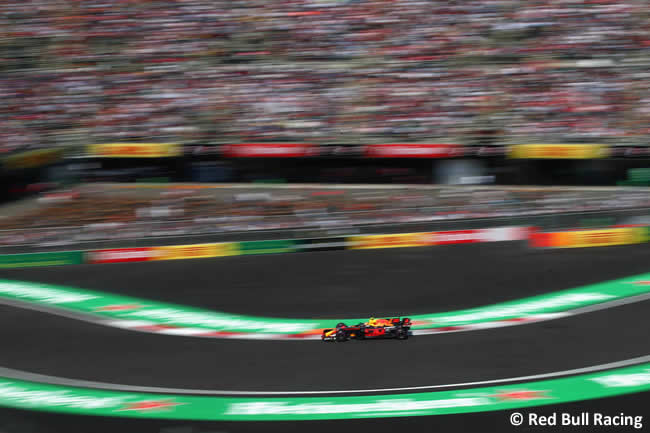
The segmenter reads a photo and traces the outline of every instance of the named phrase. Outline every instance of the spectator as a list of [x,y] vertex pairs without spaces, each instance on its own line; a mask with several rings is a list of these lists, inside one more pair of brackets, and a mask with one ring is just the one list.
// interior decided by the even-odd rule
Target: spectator
[[73,191],[43,194],[36,208],[16,216],[3,218],[0,224],[0,246],[49,242],[72,243],[80,241],[157,236],[203,234],[266,229],[293,229],[323,227],[346,227],[365,224],[415,222],[456,219],[530,215],[623,208],[642,208],[650,205],[649,194],[631,191],[607,190],[599,192],[572,192],[517,189],[473,188],[428,189],[419,191],[403,190],[387,196],[385,190],[300,191],[289,195],[285,192],[272,190],[254,194],[231,193],[221,189],[195,191],[174,189],[158,191],[145,188],[125,191],[107,186],[90,185]]
[[197,142],[268,140],[304,140],[326,142],[427,141],[441,139],[471,142],[485,134],[504,142],[588,140],[643,141],[648,136],[650,89],[644,60],[650,46],[648,14],[643,0],[463,0],[424,1],[420,0],[290,0],[278,3],[253,0],[197,0],[105,1],[7,0],[0,9],[0,54],[3,60],[0,78],[0,152],[67,144],[123,140]]

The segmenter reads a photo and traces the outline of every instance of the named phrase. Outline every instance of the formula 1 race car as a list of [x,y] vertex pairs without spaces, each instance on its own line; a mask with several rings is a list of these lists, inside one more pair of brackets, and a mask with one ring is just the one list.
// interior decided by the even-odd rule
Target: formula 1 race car
[[348,326],[343,323],[338,323],[335,329],[324,329],[321,337],[322,341],[329,341],[344,342],[353,339],[359,340],[381,338],[390,338],[404,340],[408,339],[411,325],[411,320],[408,318],[394,318],[390,319],[372,319],[368,322],[359,324],[354,326]]

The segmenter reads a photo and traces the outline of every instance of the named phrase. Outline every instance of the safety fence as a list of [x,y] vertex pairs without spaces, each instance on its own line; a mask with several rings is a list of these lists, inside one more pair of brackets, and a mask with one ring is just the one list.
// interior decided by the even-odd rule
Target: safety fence
[[362,185],[293,185],[270,187],[224,184],[176,184],[172,185],[92,184],[59,193],[48,194],[18,211],[9,209],[5,213],[0,234],[0,254],[126,247],[145,247],[154,245],[299,238],[392,232],[438,231],[521,225],[536,226],[548,231],[579,227],[636,224],[632,219],[646,218],[650,224],[650,190],[637,188],[498,187],[423,186],[405,185],[382,186]]
[[366,249],[441,245],[524,240],[528,238],[530,227],[513,226],[487,228],[481,229],[370,235],[293,239],[206,243],[144,247],[99,249],[80,251],[48,252],[0,255],[0,268],[11,268],[76,264],[86,264],[191,259],[257,254],[340,250],[349,249]]
[[536,226],[541,231],[554,231],[578,228],[587,229],[614,226],[650,223],[650,207],[628,209],[586,210],[571,212],[560,212],[556,209],[550,210],[533,210],[496,214],[471,215],[461,213],[439,216],[421,209],[406,218],[400,210],[386,210],[373,215],[363,212],[356,213],[353,219],[350,212],[344,215],[331,214],[319,220],[297,222],[295,218],[290,222],[283,217],[265,217],[260,219],[225,223],[216,221],[178,221],[120,224],[98,224],[91,227],[66,227],[36,228],[0,231],[0,254],[10,254],[55,251],[149,247],[160,245],[184,245],[197,243],[316,238],[336,236],[346,236],[385,233],[456,231],[505,226]]
[[0,255],[0,268],[12,268],[77,264],[88,264],[210,258],[242,255],[341,250],[417,247],[458,244],[469,244],[489,242],[527,241],[532,248],[577,248],[637,244],[650,241],[650,227],[643,225],[638,226],[612,227],[595,230],[581,230],[542,232],[532,226],[511,226],[476,229],[404,233],[391,233],[313,238],[222,242],[155,246],[128,248],[117,248],[13,254]]

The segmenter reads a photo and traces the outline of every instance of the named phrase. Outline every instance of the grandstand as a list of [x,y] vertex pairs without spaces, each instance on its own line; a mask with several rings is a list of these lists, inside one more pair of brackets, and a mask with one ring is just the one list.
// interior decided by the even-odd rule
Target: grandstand
[[96,0],[77,2],[42,0],[21,1],[7,0],[0,10],[0,122],[0,152],[106,141],[165,141],[208,144],[257,140],[306,140],[322,143],[425,142],[440,140],[462,143],[595,142],[647,144],[650,92],[647,69],[650,15],[644,0],[480,0],[427,2],[415,0],[295,0],[279,2],[244,0],[168,0],[107,2]]
[[[553,215],[592,212],[638,210],[644,215],[650,205],[650,196],[647,191],[619,188],[604,189],[505,187],[453,187],[399,186],[389,190],[384,187],[331,187],[319,186],[279,187],[207,185],[161,185],[89,184],[66,190],[44,194],[19,208],[8,206],[15,211],[0,220],[0,248],[25,245],[54,246],[92,241],[210,235],[233,233],[307,229],[355,231],[357,227],[393,224],[446,222],[492,218],[503,224],[520,217],[542,216],[540,223],[554,227],[561,223]],[[627,220],[636,214],[621,213]],[[575,219],[568,219],[569,224],[576,224]]]

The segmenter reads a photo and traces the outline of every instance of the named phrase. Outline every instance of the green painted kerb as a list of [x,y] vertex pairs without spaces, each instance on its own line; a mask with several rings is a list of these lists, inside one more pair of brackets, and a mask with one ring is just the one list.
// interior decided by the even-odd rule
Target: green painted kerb
[[[0,297],[44,306],[93,315],[99,318],[114,320],[139,320],[164,325],[199,328],[211,331],[248,332],[276,334],[296,334],[316,332],[321,329],[334,326],[338,322],[358,323],[368,318],[336,319],[296,319],[257,317],[219,312],[149,300],[54,285],[6,280],[0,280]],[[626,278],[488,306],[451,312],[409,316],[415,321],[414,329],[423,329],[464,325],[526,317],[542,314],[561,312],[650,292],[650,273]]]
[[273,421],[415,416],[453,414],[503,410],[563,403],[607,397],[650,390],[650,362],[641,365],[592,374],[512,385],[459,390],[392,395],[345,397],[258,398],[172,395],[168,394],[151,394],[87,389],[58,386],[0,378],[0,406],[75,414],[128,417],[194,420],[234,421]]

